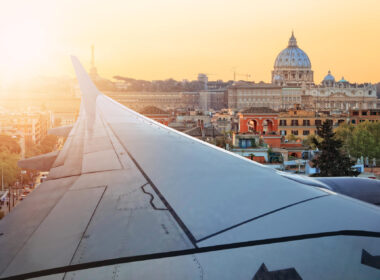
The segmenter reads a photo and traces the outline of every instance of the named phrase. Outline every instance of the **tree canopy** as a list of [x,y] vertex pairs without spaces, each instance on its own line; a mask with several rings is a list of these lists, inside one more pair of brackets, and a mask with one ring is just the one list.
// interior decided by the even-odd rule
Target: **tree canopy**
[[[1,172],[3,172],[4,182],[4,186],[8,186],[14,184],[18,178],[20,173],[20,169],[17,165],[17,161],[19,160],[19,155],[17,154],[2,151],[1,153],[0,151],[0,176],[1,176]],[[1,177],[0,178],[0,185],[1,183]]]
[[360,158],[361,156],[371,158],[369,159],[375,158],[380,159],[380,122],[370,122],[366,121],[354,126],[355,125],[349,124],[341,124],[336,130],[336,138],[343,142],[343,146],[344,150],[348,152],[352,156],[356,158]]
[[43,138],[40,144],[32,145],[34,146],[27,147],[26,153],[26,157],[30,157],[47,153],[52,152],[56,146],[58,137],[53,135],[47,135],[47,136]]
[[331,122],[325,121],[322,125],[317,127],[318,136],[322,139],[320,141],[314,140],[314,144],[318,149],[320,151],[317,157],[312,160],[315,167],[319,169],[319,173],[315,174],[314,176],[326,177],[335,176],[356,176],[360,173],[353,169],[354,161],[350,160],[350,159],[342,150],[343,143],[339,138],[335,137],[335,133],[333,131]]
[[17,154],[21,152],[21,149],[19,145],[15,139],[10,136],[6,135],[0,135],[0,152],[9,152],[15,154]]

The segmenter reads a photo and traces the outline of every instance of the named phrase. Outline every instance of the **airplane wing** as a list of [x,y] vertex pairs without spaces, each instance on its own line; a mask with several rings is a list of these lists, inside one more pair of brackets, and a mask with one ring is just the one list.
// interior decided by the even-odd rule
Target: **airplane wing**
[[78,120],[72,128],[64,128],[56,133],[68,136],[63,149],[57,154],[49,155],[48,178],[7,216],[0,221],[0,279],[146,279],[380,279],[380,208],[333,192],[284,177],[276,171],[162,125],[123,106],[98,91],[77,59],[73,56],[72,60],[82,93],[82,102]]

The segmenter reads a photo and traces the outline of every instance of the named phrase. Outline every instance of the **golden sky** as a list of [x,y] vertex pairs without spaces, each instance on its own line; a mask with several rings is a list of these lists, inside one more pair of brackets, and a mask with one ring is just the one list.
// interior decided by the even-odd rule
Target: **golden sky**
[[148,80],[172,78],[177,79],[195,79],[198,72],[209,73],[209,79],[233,79],[232,68],[241,74],[249,73],[254,81],[270,81],[274,61],[278,53],[286,47],[293,28],[299,47],[309,55],[315,75],[315,82],[319,83],[330,68],[337,79],[343,77],[352,82],[380,82],[380,0],[374,0],[177,0],[110,0],[106,1],[88,0],[41,0],[13,1],[1,0],[0,19],[0,83],[27,76],[40,75],[52,76],[63,75],[75,76],[68,56],[75,53],[88,70],[90,59],[90,45],[95,44],[96,65],[101,76],[109,78],[119,75]]

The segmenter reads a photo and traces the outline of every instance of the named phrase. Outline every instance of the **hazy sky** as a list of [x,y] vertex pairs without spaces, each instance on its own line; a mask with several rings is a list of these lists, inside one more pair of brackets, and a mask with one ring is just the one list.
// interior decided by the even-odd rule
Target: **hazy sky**
[[249,73],[254,81],[270,81],[271,72],[276,55],[286,46],[293,28],[299,47],[309,55],[315,75],[315,82],[320,82],[329,69],[338,80],[342,76],[352,82],[380,82],[380,0],[230,0],[113,0],[103,1],[89,0],[41,1],[0,0],[0,82],[31,75],[74,75],[68,55],[75,54],[88,69],[90,61],[90,46],[95,43],[96,65],[101,76],[109,78],[116,75],[145,79],[185,78],[194,80],[199,72],[210,73],[210,79],[233,79],[232,68],[236,67],[238,73]]

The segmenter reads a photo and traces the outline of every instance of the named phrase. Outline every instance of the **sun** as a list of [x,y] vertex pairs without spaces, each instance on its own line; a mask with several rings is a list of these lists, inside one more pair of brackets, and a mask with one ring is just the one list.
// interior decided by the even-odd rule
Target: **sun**
[[44,30],[45,29],[36,22],[28,21],[21,21],[16,23],[11,23],[0,28],[0,39],[1,37],[0,52],[1,61],[3,72],[5,67],[8,74],[16,75],[30,75],[30,72],[37,68],[39,61],[43,60],[44,54],[46,51],[46,40]]

